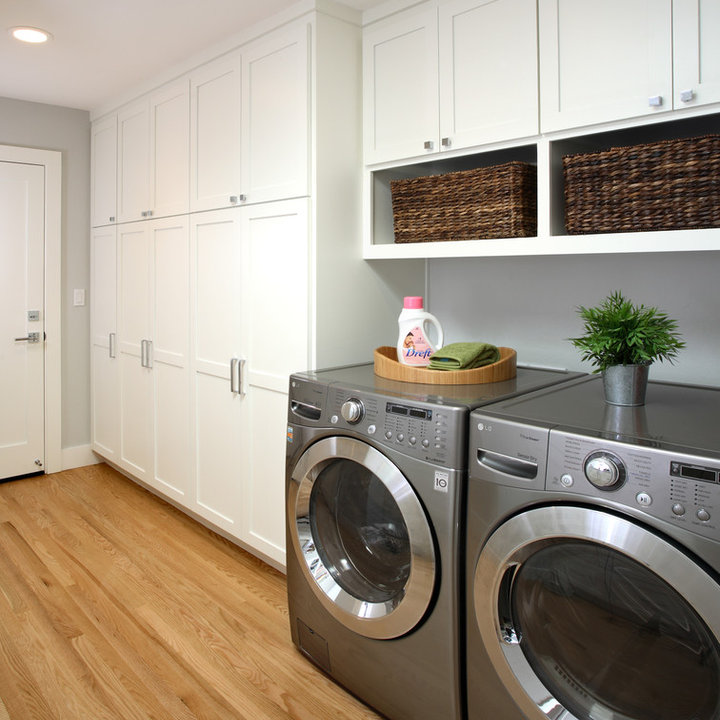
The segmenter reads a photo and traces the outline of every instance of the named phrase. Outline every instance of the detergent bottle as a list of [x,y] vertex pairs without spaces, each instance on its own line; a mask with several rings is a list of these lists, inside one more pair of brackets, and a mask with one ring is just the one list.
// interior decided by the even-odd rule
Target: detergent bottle
[[[430,361],[430,356],[439,348],[443,346],[443,331],[437,318],[433,315],[424,311],[423,298],[418,296],[406,296],[404,300],[403,309],[398,317],[399,333],[397,347],[398,361],[404,364],[419,367],[427,366]],[[437,337],[435,343],[429,338],[428,329],[432,326]]]

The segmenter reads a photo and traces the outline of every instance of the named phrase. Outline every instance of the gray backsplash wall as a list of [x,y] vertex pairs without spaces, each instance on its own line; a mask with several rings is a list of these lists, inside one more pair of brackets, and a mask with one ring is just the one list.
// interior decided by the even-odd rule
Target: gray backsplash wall
[[687,345],[674,364],[654,364],[650,379],[720,386],[720,252],[492,258],[429,260],[429,281],[426,308],[438,317],[443,326],[446,343],[467,340],[482,340],[517,349],[518,362],[533,363],[590,372],[591,364],[580,362],[580,355],[566,338],[582,333],[582,323],[576,312],[577,305],[595,305],[613,290],[619,289],[634,302],[657,306],[678,321],[680,331]]

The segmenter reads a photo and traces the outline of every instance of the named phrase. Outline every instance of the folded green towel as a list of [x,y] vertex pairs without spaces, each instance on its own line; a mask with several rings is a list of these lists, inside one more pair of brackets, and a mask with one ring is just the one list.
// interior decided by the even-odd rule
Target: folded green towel
[[500,353],[497,347],[489,343],[471,342],[459,342],[449,344],[435,352],[430,358],[429,369],[440,370],[450,370],[471,369],[491,364],[500,360]]

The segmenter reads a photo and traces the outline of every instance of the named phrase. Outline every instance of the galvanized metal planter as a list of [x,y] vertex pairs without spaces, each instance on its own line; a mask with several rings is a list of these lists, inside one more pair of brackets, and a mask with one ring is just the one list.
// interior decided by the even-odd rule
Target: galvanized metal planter
[[640,406],[645,404],[646,393],[649,373],[649,364],[636,364],[634,365],[617,365],[606,368],[602,373],[605,396],[606,402],[613,405],[626,406]]

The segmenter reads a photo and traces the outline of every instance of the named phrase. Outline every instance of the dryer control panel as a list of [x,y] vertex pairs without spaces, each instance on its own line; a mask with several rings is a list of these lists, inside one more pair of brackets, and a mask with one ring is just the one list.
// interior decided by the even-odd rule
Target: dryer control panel
[[546,486],[548,490],[576,495],[603,496],[608,500],[668,522],[709,538],[720,539],[720,462],[699,456],[675,453],[668,450],[605,440],[556,429],[550,432]]

